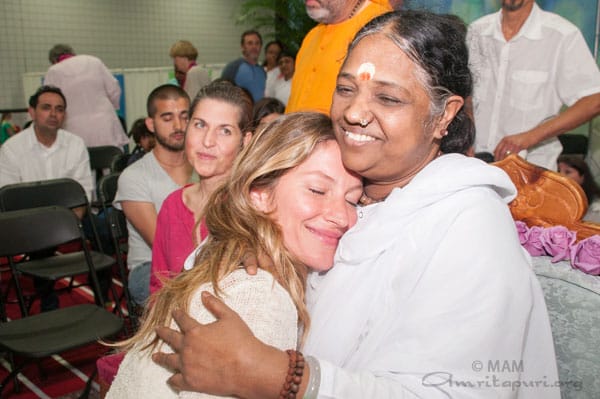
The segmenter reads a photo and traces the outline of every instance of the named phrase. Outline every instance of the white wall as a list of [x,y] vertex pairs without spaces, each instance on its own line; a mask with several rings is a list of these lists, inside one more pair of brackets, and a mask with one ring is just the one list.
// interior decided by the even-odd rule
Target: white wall
[[0,0],[0,92],[0,108],[21,108],[26,106],[26,97],[32,93],[24,93],[23,73],[44,73],[49,66],[48,51],[55,43],[68,43],[78,54],[91,54],[100,57],[110,69],[167,67],[173,64],[168,54],[169,48],[178,39],[189,39],[199,50],[198,64],[225,63],[240,55],[240,35],[248,26],[236,25],[234,21],[242,0]]

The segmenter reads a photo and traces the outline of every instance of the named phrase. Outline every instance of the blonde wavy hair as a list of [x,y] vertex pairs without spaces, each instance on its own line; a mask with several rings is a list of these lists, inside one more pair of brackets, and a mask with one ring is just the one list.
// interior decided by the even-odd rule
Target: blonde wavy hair
[[131,338],[114,346],[129,348],[137,344],[143,345],[142,349],[157,347],[159,340],[154,331],[157,326],[169,325],[172,319],[171,312],[178,308],[187,311],[193,293],[204,283],[211,283],[219,296],[218,281],[239,267],[244,256],[251,254],[268,254],[274,263],[267,269],[275,279],[290,295],[298,311],[299,320],[305,335],[309,327],[309,316],[304,302],[307,271],[307,266],[302,264],[285,248],[281,230],[277,222],[271,216],[256,209],[250,195],[252,189],[274,190],[280,177],[303,162],[311,155],[318,144],[328,140],[335,140],[330,119],[323,114],[304,112],[281,116],[256,135],[235,161],[229,179],[212,194],[205,209],[206,224],[210,233],[196,259],[194,268],[184,272],[170,280],[164,280],[164,287],[151,296],[139,331]]

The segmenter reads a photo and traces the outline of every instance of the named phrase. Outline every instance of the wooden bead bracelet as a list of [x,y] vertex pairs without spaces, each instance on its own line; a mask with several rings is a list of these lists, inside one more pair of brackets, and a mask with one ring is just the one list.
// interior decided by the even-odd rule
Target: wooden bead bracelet
[[289,365],[285,381],[282,389],[279,395],[279,399],[296,399],[296,396],[299,390],[303,375],[305,362],[304,357],[301,352],[294,350],[287,350],[286,352],[289,358]]

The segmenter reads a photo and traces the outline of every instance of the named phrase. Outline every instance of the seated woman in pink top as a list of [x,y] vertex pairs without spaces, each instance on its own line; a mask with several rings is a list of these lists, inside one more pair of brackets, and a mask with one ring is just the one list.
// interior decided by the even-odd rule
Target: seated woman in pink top
[[[203,218],[203,209],[212,193],[228,176],[234,160],[243,147],[248,143],[251,137],[252,113],[253,108],[251,98],[241,89],[228,82],[214,82],[201,89],[191,105],[190,118],[186,132],[185,150],[188,159],[200,177],[200,182],[186,186],[173,192],[165,199],[158,215],[155,236],[152,251],[152,269],[149,292],[153,293],[162,287],[162,279],[173,277],[181,272],[186,258],[208,234]],[[104,393],[112,382],[124,355],[123,352],[100,358],[97,363],[100,378],[101,390]]]
[[200,182],[186,186],[170,194],[164,202],[158,215],[156,233],[152,251],[152,269],[149,292],[153,293],[162,287],[162,279],[171,278],[181,272],[185,259],[202,240],[209,234],[203,221],[203,209],[212,193],[228,176],[234,160],[238,154],[251,138],[252,101],[244,91],[228,82],[221,81],[210,84],[201,89],[191,105],[190,113],[191,117],[186,132],[185,150],[188,159],[200,177]]

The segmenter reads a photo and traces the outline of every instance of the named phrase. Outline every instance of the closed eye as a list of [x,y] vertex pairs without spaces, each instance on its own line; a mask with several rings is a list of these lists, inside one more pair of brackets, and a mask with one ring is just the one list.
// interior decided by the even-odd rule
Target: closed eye
[[386,104],[394,105],[402,103],[402,101],[394,97],[389,96],[385,95],[380,95],[376,97],[378,98],[378,100],[383,103]]
[[352,93],[353,91],[353,89],[349,86],[341,85],[337,84],[339,85],[336,85],[336,93],[337,93],[341,95],[348,95]]
[[350,201],[352,200],[346,200],[347,203],[354,208],[358,207],[358,202]]

